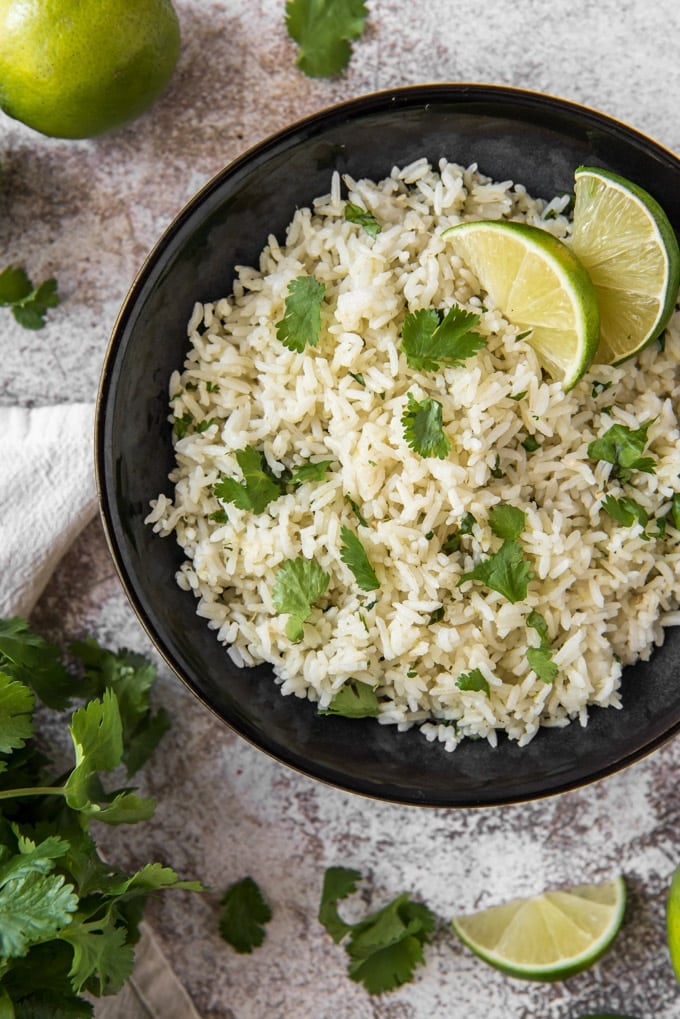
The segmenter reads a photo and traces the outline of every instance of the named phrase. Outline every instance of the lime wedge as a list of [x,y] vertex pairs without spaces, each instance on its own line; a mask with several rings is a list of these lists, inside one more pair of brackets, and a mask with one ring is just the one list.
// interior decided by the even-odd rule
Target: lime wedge
[[667,937],[669,952],[676,978],[680,983],[680,868],[677,868],[673,876],[666,906],[666,915]]
[[494,967],[518,978],[546,981],[562,980],[592,965],[609,947],[619,930],[622,922],[626,897],[625,886],[622,876],[602,884],[588,884],[550,891],[534,898],[520,899],[470,915],[453,918],[452,925],[461,940],[479,957]]
[[523,332],[530,330],[526,339],[536,352],[541,363],[550,376],[562,382],[565,389],[570,389],[586,371],[597,348],[599,333],[599,314],[596,294],[587,272],[573,252],[560,240],[540,228],[510,221],[477,221],[460,224],[445,231],[454,249],[473,272],[495,305],[507,319]]
[[575,200],[571,246],[590,274],[598,297],[601,323],[600,345],[595,356],[596,362],[617,364],[636,353],[660,334],[672,313],[680,285],[680,250],[676,236],[666,215],[656,200],[642,188],[620,176],[602,169],[582,166],[575,171]]

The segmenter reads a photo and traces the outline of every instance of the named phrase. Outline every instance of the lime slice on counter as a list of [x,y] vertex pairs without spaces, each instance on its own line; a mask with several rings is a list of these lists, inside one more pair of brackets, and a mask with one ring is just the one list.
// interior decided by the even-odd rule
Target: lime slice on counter
[[666,906],[666,915],[667,937],[669,952],[676,978],[680,983],[680,868],[677,868],[673,876]]
[[656,200],[639,186],[607,170],[582,166],[575,171],[575,200],[571,246],[590,274],[598,297],[601,325],[600,345],[595,356],[596,362],[617,364],[636,353],[660,334],[672,313],[680,285],[680,250],[676,236],[666,215]]
[[475,954],[495,968],[518,978],[547,981],[562,980],[589,967],[607,950],[618,932],[622,922],[626,898],[625,886],[622,876],[601,884],[588,884],[549,891],[534,898],[520,899],[470,915],[453,918],[452,925],[459,937]]
[[509,221],[477,221],[460,224],[445,231],[454,249],[473,272],[496,306],[506,318],[523,332],[530,330],[526,339],[536,352],[542,365],[551,377],[561,380],[565,389],[570,389],[586,371],[596,351],[599,338],[599,314],[596,294],[587,272],[573,252],[562,241],[540,228]]

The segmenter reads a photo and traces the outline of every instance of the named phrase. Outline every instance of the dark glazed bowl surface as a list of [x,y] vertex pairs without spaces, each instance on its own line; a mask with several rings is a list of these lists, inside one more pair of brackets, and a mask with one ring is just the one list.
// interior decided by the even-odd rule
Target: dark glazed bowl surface
[[499,86],[445,84],[410,87],[363,97],[312,116],[266,140],[231,163],[193,198],[158,241],[130,290],[115,327],[102,374],[97,415],[97,472],[102,514],[109,544],[129,599],[154,643],[173,670],[213,712],[263,751],[310,776],[352,792],[401,803],[445,807],[496,805],[547,796],[586,784],[641,759],[679,731],[680,716],[680,629],[668,630],[665,644],[648,661],[624,671],[623,710],[592,708],[588,725],[542,730],[525,749],[502,737],[496,750],[483,741],[465,741],[453,754],[428,741],[415,729],[404,734],[372,721],[318,716],[313,704],[280,694],[269,668],[236,669],[203,619],[197,618],[195,598],[177,587],[174,576],[184,557],[173,538],[161,539],[144,522],[152,497],[173,490],[166,477],[174,464],[166,389],[171,371],[181,368],[188,346],[186,327],[194,302],[213,300],[230,293],[235,265],[255,263],[271,232],[280,238],[295,209],[329,190],[332,170],[375,179],[425,154],[434,164],[441,156],[465,165],[475,162],[490,177],[524,183],[531,194],[547,198],[573,188],[573,172],[579,164],[599,165],[629,177],[650,191],[665,209],[677,233],[680,229],[680,159],[638,132],[599,113],[559,99]]

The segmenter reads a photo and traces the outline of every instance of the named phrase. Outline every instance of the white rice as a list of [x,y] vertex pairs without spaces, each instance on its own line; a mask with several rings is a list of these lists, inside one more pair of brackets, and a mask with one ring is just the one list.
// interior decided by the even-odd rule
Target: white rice
[[[310,698],[323,710],[350,678],[370,685],[380,697],[380,723],[419,728],[450,751],[466,736],[496,741],[499,729],[524,746],[542,725],[561,726],[576,718],[585,726],[590,704],[619,708],[621,666],[646,658],[663,639],[663,627],[680,621],[680,533],[669,524],[664,538],[647,536],[639,524],[619,525],[601,508],[605,494],[632,496],[655,520],[667,513],[679,485],[678,376],[680,313],[666,330],[664,351],[656,344],[620,368],[595,365],[569,394],[542,373],[535,354],[481,292],[442,232],[462,220],[510,218],[540,225],[568,241],[570,226],[563,198],[534,201],[520,184],[493,182],[471,167],[441,161],[436,170],[423,158],[376,183],[333,176],[330,193],[295,213],[283,245],[272,235],[257,267],[239,267],[231,296],[195,308],[187,329],[191,346],[183,370],[170,378],[171,416],[194,422],[175,444],[174,497],[154,500],[148,521],[161,536],[173,533],[187,556],[176,581],[197,597],[197,608],[239,667],[270,662],[282,693]],[[399,346],[404,315],[421,308],[449,309],[455,302],[482,315],[477,328],[488,344],[462,366],[424,373],[410,369]],[[260,515],[225,504],[227,524],[210,519],[221,506],[212,489],[220,477],[242,478],[233,452],[251,446],[261,450],[275,475],[306,461],[333,460],[324,481],[307,483],[271,502]],[[500,502],[522,508],[527,516],[520,543],[534,573],[525,598],[515,603],[477,581],[456,586],[462,575],[500,546],[489,525],[489,510]],[[277,613],[271,598],[277,570],[286,558],[311,557],[331,576],[327,592],[314,607],[299,644],[286,637],[287,616]],[[299,353],[287,349],[276,335],[290,281],[305,273],[326,284],[320,343]],[[611,465],[588,458],[587,445],[617,422],[636,429],[651,418],[646,454],[655,457],[656,473],[634,472],[625,486],[610,477]],[[409,393],[439,400],[451,451],[447,459],[421,456],[406,445],[401,420]],[[342,525],[358,535],[381,582],[379,591],[364,593],[340,555]],[[533,609],[545,617],[558,677],[547,684],[532,671],[525,652],[539,641],[526,619]],[[347,200],[370,210],[383,226],[376,238],[343,218]],[[440,545],[469,512],[476,522],[459,551],[446,555]],[[478,668],[490,691],[461,691],[456,679]],[[521,445],[529,434],[541,444],[533,453]],[[356,503],[369,526],[361,526],[347,496]],[[195,423],[214,419],[201,433]],[[441,621],[429,619],[443,605]]]

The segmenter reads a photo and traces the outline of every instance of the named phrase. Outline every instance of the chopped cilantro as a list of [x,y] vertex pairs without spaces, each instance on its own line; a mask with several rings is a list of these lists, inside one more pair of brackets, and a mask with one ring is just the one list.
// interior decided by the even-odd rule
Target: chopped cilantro
[[362,373],[349,372],[348,374],[360,385],[363,387],[366,385],[364,377]]
[[285,560],[277,571],[272,596],[274,606],[277,612],[290,615],[286,625],[286,634],[292,642],[297,643],[302,639],[304,623],[311,614],[313,605],[326,591],[330,578],[314,560],[299,557]]
[[534,435],[528,435],[521,443],[522,447],[529,453],[535,452],[540,446],[540,444]]
[[519,402],[527,396],[527,391],[520,391],[522,392],[512,395],[510,395],[510,399],[514,401]]
[[518,508],[510,505],[497,504],[492,507],[489,513],[489,525],[494,534],[501,539],[516,540],[521,534],[525,526],[526,514]]
[[347,923],[339,915],[337,903],[353,893],[361,876],[357,871],[342,867],[330,867],[325,872],[319,911],[319,920],[337,944],[347,938],[346,951],[349,957],[348,973],[353,980],[361,982],[370,994],[382,994],[410,981],[417,966],[424,962],[423,947],[429,940],[435,925],[435,917],[427,906],[409,899],[405,892],[387,905],[354,924]]
[[613,384],[612,379],[604,382],[595,380],[592,385],[591,395],[594,400],[602,393],[609,389]]
[[428,624],[431,625],[435,624],[441,621],[444,617],[445,613],[445,609],[443,604],[435,609],[430,615],[428,620]]
[[644,530],[649,520],[649,516],[645,509],[634,499],[626,496],[617,498],[612,495],[607,495],[602,502],[602,507],[616,522],[625,526],[632,526],[635,522],[639,523]]
[[500,465],[500,456],[497,454],[494,467],[490,469],[489,473],[493,478],[498,479],[502,478],[504,473]]
[[0,274],[0,306],[10,307],[16,322],[25,328],[35,330],[45,326],[45,317],[49,308],[55,307],[60,303],[57,291],[57,281],[53,278],[48,279],[35,288],[23,268],[9,265]]
[[201,421],[197,423],[196,428],[196,432],[200,434],[208,430],[215,422],[215,418],[208,418]]
[[208,515],[209,519],[220,525],[226,524],[228,521],[228,516],[225,509],[221,508]]
[[520,341],[527,339],[531,334],[533,330],[530,328],[517,334],[515,338],[515,342]]
[[377,717],[379,713],[379,702],[374,688],[368,684],[354,679],[349,679],[337,691],[326,709],[320,711],[319,714],[326,715],[336,715],[351,718]]
[[364,0],[286,0],[286,27],[290,36],[299,46],[296,64],[306,75],[314,77],[326,77],[338,74],[348,65],[351,55],[351,42],[363,33],[367,10]]
[[345,499],[351,507],[360,524],[365,527],[368,527],[369,525],[361,510],[356,501],[352,499],[349,495],[345,495]]
[[484,692],[487,696],[491,693],[489,685],[481,670],[476,668],[467,673],[460,674],[456,681],[456,686],[462,691]]
[[434,456],[445,460],[451,448],[451,444],[443,429],[442,420],[442,406],[438,401],[428,398],[418,402],[409,391],[408,396],[408,405],[402,416],[402,422],[405,438],[409,447],[425,457]]
[[342,526],[341,531],[342,545],[340,551],[340,557],[343,563],[348,566],[354,575],[358,585],[363,590],[367,592],[378,589],[380,585],[379,581],[370,563],[364,547],[356,535],[348,527]]
[[637,429],[633,429],[621,424],[612,425],[602,436],[588,444],[587,453],[591,459],[604,461],[613,464],[612,476],[624,481],[629,480],[632,471],[637,470],[651,474],[655,474],[655,462],[653,458],[641,456],[647,443],[647,432],[654,419],[650,419]]
[[239,953],[250,953],[263,942],[265,935],[265,926],[270,920],[272,915],[271,908],[263,896],[258,884],[250,877],[245,877],[227,888],[219,902],[222,908],[219,919],[219,931],[223,939]]
[[324,284],[309,276],[299,276],[291,281],[288,286],[288,295],[285,301],[285,313],[283,319],[278,322],[276,328],[277,337],[290,350],[302,352],[306,345],[317,346],[321,324],[321,307],[326,289]]
[[442,543],[441,548],[442,552],[447,555],[451,555],[455,552],[459,551],[461,544],[461,531],[456,531],[449,534]]
[[314,481],[323,481],[329,468],[333,463],[332,459],[323,461],[313,462],[310,461],[296,466],[292,469],[290,481],[296,488],[307,482]]
[[193,419],[190,413],[186,413],[181,417],[175,417],[173,423],[173,430],[178,440],[184,438],[188,432],[189,429],[193,423]]
[[549,637],[547,624],[543,615],[536,610],[532,610],[527,617],[527,626],[535,630],[539,637],[539,646],[527,648],[527,659],[531,668],[542,681],[548,684],[552,683],[558,674],[558,669],[552,659],[551,642]]
[[463,516],[459,525],[459,530],[461,534],[471,534],[476,521],[472,513],[468,511]]
[[452,306],[444,317],[439,311],[432,309],[422,309],[406,315],[402,330],[402,347],[410,367],[416,370],[427,371],[436,371],[443,365],[456,366],[472,356],[485,345],[485,339],[471,330],[479,321],[481,316],[466,311],[458,306]]
[[535,575],[524,558],[521,546],[517,541],[506,539],[498,551],[476,565],[473,570],[466,573],[458,580],[457,587],[469,580],[476,580],[505,596],[510,602],[515,603],[526,597],[528,583]]
[[207,392],[212,393],[218,393],[220,390],[220,385],[209,380],[206,383],[206,388]]
[[375,238],[381,231],[381,226],[373,214],[353,203],[347,202],[345,208],[344,217],[346,221],[360,226],[368,233],[370,237]]
[[231,478],[221,477],[213,489],[215,496],[222,501],[232,503],[240,509],[251,510],[257,514],[262,513],[270,502],[279,497],[283,491],[282,483],[272,473],[266,461],[264,454],[253,447],[247,447],[233,453],[243,474],[243,483]]

